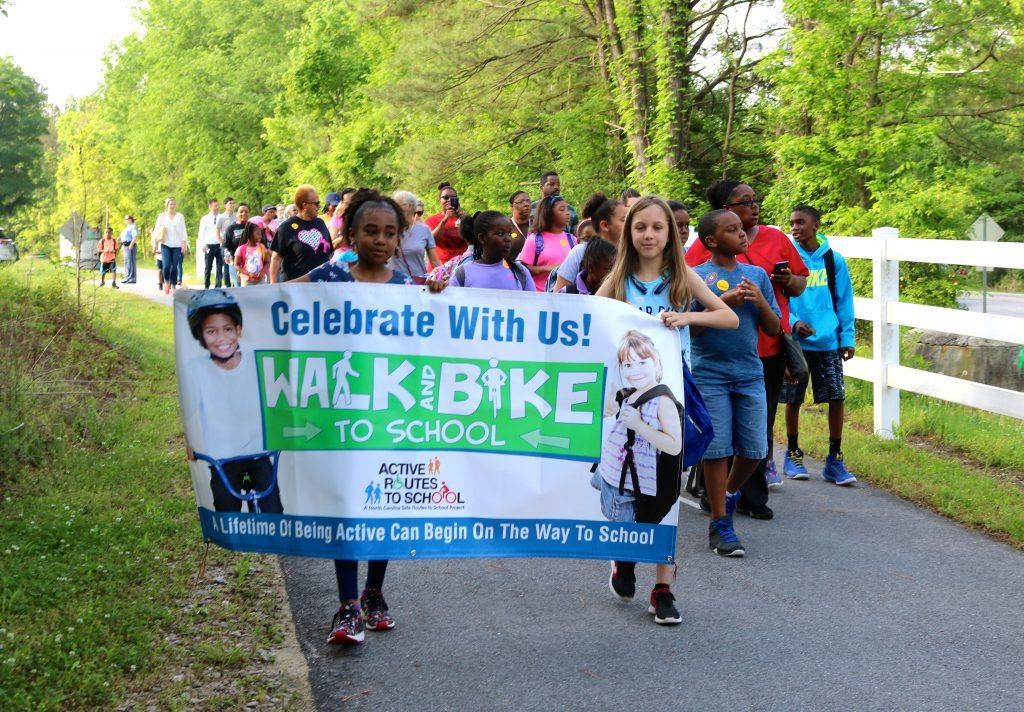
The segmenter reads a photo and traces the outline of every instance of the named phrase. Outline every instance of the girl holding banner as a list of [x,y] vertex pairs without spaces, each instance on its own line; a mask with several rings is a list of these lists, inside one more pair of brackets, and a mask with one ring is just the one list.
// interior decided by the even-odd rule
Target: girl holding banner
[[[703,328],[736,329],[739,323],[738,317],[685,265],[683,243],[671,210],[663,200],[655,196],[647,196],[636,201],[628,210],[615,266],[597,294],[630,303],[648,314],[659,315],[666,327],[684,330],[691,325]],[[649,610],[659,624],[677,624],[682,621],[669,586],[675,572],[672,564],[656,564],[656,583],[651,593]],[[626,601],[632,600],[636,590],[635,562],[614,561],[612,567],[609,584],[613,594]],[[694,312],[689,310],[693,298],[705,306],[706,311]],[[624,489],[633,490],[631,481]],[[686,332],[685,345],[690,341]]]

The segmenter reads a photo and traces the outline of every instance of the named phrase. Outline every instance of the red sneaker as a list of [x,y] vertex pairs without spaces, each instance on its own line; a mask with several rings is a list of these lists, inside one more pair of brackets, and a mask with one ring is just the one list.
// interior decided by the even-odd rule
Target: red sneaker
[[366,626],[370,631],[386,631],[394,628],[396,623],[390,613],[381,591],[377,589],[366,589],[360,598],[360,605],[365,614]]
[[358,607],[352,603],[341,605],[332,622],[332,629],[327,639],[328,645],[359,645],[365,640],[365,621]]

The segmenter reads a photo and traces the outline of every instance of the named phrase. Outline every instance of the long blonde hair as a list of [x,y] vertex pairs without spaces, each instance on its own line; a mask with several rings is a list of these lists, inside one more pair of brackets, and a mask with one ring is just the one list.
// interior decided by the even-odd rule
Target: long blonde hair
[[632,227],[635,214],[653,205],[659,206],[664,213],[669,232],[668,240],[662,255],[662,270],[667,274],[669,282],[669,301],[672,307],[684,311],[689,310],[692,299],[688,278],[688,268],[685,261],[682,240],[672,212],[667,203],[657,196],[646,196],[641,198],[630,207],[626,216],[616,260],[606,280],[612,285],[612,298],[621,301],[626,301],[626,282],[639,268],[639,255],[632,239]]

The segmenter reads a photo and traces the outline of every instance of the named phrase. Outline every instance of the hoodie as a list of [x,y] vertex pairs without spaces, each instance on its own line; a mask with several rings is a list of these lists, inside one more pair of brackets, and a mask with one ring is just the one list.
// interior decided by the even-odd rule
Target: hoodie
[[825,236],[818,233],[818,249],[809,254],[799,242],[794,243],[810,273],[803,293],[797,297],[790,296],[790,322],[793,326],[799,321],[805,322],[816,331],[812,336],[798,339],[801,346],[805,351],[829,351],[844,347],[854,347],[854,318],[853,289],[847,265],[843,257],[834,251],[836,291],[838,302],[834,309],[828,283],[824,256],[831,249]]

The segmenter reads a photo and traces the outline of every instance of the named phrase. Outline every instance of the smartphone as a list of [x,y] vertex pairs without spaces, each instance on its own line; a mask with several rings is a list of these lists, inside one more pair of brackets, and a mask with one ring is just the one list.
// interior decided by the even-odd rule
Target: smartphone
[[449,200],[449,205],[450,209],[457,211],[459,210],[460,204],[458,196],[452,196]]
[[773,274],[778,274],[789,267],[789,260],[784,260],[775,263],[773,267]]

